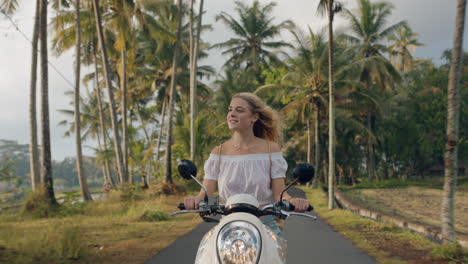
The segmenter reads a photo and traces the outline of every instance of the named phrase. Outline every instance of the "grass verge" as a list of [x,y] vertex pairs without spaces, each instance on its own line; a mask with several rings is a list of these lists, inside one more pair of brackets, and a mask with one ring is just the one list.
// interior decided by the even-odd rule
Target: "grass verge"
[[306,193],[307,197],[314,205],[315,210],[322,220],[331,225],[334,229],[353,242],[356,246],[376,259],[378,263],[390,264],[411,263],[417,264],[430,263],[468,263],[468,253],[460,248],[456,249],[452,247],[442,247],[418,234],[413,233],[399,228],[393,225],[366,219],[356,215],[349,211],[340,209],[328,210],[326,193],[318,189],[312,189],[304,187],[299,187]]
[[[183,215],[170,218],[169,213],[177,210],[176,206],[182,199],[182,195],[160,196],[151,195],[151,190],[133,195],[131,200],[119,191],[112,192],[107,199],[93,202],[83,205],[68,205],[60,213],[48,218],[39,218],[18,213],[0,215],[0,263],[18,264],[23,263],[105,263],[142,263],[169,245],[179,237],[192,229],[202,221],[197,215]],[[73,210],[72,206],[80,206],[79,210]]]

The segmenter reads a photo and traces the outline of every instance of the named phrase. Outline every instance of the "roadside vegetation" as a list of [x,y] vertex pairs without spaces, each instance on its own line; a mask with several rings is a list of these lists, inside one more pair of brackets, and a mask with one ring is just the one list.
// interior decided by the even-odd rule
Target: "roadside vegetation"
[[[443,178],[437,177],[414,180],[390,180],[379,182],[365,182],[352,187],[342,187],[341,189],[347,198],[354,202],[353,203],[364,207],[373,211],[383,213],[392,216],[398,216],[419,223],[428,224],[440,229],[441,224],[440,217],[441,204],[443,192]],[[458,179],[454,210],[455,217],[455,228],[457,232],[468,234],[468,176],[463,176]]]
[[[86,203],[67,202],[52,210],[45,205],[41,208],[42,212],[5,213],[0,215],[0,263],[18,264],[37,263],[141,263],[169,245],[177,238],[190,230],[201,222],[200,218],[196,215],[186,215],[171,217],[170,213],[177,210],[175,205],[182,201],[182,193],[168,196],[162,195],[155,189],[145,190],[130,188],[133,190],[119,191],[113,191],[106,195],[105,199]],[[48,217],[43,216],[48,213]]]
[[307,198],[313,203],[314,209],[322,220],[326,221],[329,224],[337,231],[350,240],[359,248],[375,258],[378,263],[384,263],[400,264],[411,263],[415,264],[432,263],[468,263],[468,251],[458,246],[453,245],[447,246],[442,246],[425,238],[421,235],[408,231],[402,229],[394,225],[363,218],[354,214],[349,211],[340,209],[328,210],[327,199],[326,193],[320,189],[300,188],[306,192]]

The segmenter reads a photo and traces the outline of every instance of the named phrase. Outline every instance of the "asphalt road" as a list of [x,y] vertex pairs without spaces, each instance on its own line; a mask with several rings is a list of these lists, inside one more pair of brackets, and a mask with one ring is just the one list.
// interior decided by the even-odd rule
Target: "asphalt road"
[[[287,261],[288,264],[318,263],[322,264],[337,264],[342,263],[351,264],[355,263],[358,264],[377,263],[374,259],[358,249],[348,240],[335,231],[327,224],[320,220],[315,221],[311,219],[297,216],[291,216],[286,220],[283,232],[288,244]],[[193,264],[198,247],[199,242],[207,231],[215,225],[214,223],[202,223],[192,231],[175,241],[175,242],[155,256],[146,261],[145,264],[162,264],[166,263],[189,264]],[[304,197],[304,193],[298,189],[293,188],[287,191],[290,195],[298,197]]]

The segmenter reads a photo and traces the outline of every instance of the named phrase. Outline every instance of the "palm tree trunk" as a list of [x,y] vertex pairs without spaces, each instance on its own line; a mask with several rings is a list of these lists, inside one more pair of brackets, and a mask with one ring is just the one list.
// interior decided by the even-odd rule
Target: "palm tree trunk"
[[[370,135],[368,137],[368,146],[367,144],[368,151],[367,168],[369,181],[373,181],[375,178],[375,159],[374,144],[372,139]],[[370,111],[367,115],[367,122],[369,131],[373,132],[374,130],[373,121],[373,117],[371,112]]]
[[[99,84],[99,79],[98,75],[99,73],[97,65],[98,65],[97,56],[95,50],[94,51],[94,55],[95,77],[95,90],[98,103],[98,107],[100,126],[100,133],[102,134],[103,142],[103,148],[99,150],[106,150],[107,146],[107,139],[106,128],[104,118],[104,113],[103,109],[102,102],[101,92]],[[115,183],[112,177],[109,161],[106,159],[104,163],[105,169],[105,173],[106,181],[112,186],[110,187],[115,187]]]
[[30,157],[30,172],[32,188],[33,192],[36,192],[40,184],[39,162],[38,145],[37,133],[36,102],[36,95],[37,73],[37,58],[38,48],[39,30],[40,8],[40,0],[36,0],[36,12],[35,16],[33,33],[32,44],[32,56],[31,69],[30,92],[29,117],[30,117],[30,143],[29,147]]
[[[112,185],[110,179],[109,181],[108,171],[106,167],[106,164],[101,164],[101,168],[103,175],[103,177],[105,185],[106,186],[110,185],[113,186],[113,182]],[[102,141],[101,136],[99,133],[96,138],[97,138],[98,150],[100,152],[102,152],[104,148],[102,144]]]
[[328,26],[329,44],[328,48],[329,52],[328,56],[329,64],[329,71],[328,75],[329,79],[329,143],[329,169],[328,178],[329,176],[328,185],[328,207],[331,211],[335,206],[334,201],[334,188],[335,166],[335,119],[334,115],[335,111],[334,106],[333,74],[333,19],[334,15],[333,8],[333,0],[328,0],[328,12],[329,24]]
[[75,124],[75,138],[77,155],[76,159],[77,173],[78,179],[79,181],[81,194],[84,201],[89,201],[93,199],[90,194],[85,176],[83,172],[82,159],[81,125],[80,104],[80,69],[81,61],[80,63],[81,55],[81,38],[80,15],[80,0],[76,0],[75,4],[76,6],[75,16],[76,24],[76,44],[75,81],[74,102]]
[[445,177],[441,216],[442,224],[442,239],[445,244],[456,242],[455,238],[454,213],[455,196],[458,168],[459,120],[459,83],[461,74],[462,62],[462,53],[464,26],[466,7],[466,0],[458,0],[457,8],[455,34],[454,37],[454,46],[452,50],[452,58],[449,76],[448,93],[448,107],[447,130],[447,138],[445,150]]
[[311,127],[310,120],[308,119],[306,120],[307,134],[307,162],[310,163],[311,163],[311,159],[312,143],[311,136],[312,138]]
[[189,31],[189,54],[190,76],[189,84],[190,86],[190,158],[193,162],[195,154],[195,113],[195,98],[196,94],[195,83],[196,79],[193,67],[194,67],[194,44],[193,23],[194,17],[193,10],[194,0],[190,0]]
[[119,131],[117,125],[117,116],[114,96],[112,83],[110,78],[111,73],[108,61],[107,52],[103,32],[101,20],[100,11],[98,0],[93,0],[94,10],[99,43],[100,47],[104,70],[105,79],[108,90],[109,103],[111,112],[111,123],[114,136],[114,145],[116,158],[117,168],[117,172],[121,183],[125,183],[127,179],[127,175],[125,171],[123,161],[122,150],[120,144],[120,140]]
[[178,24],[176,41],[175,45],[175,49],[172,64],[172,74],[171,78],[169,98],[168,109],[168,124],[166,132],[166,147],[165,170],[165,183],[173,184],[172,175],[172,164],[171,160],[172,156],[172,128],[173,124],[174,104],[175,91],[178,63],[178,55],[180,47],[181,31],[182,18],[183,14],[182,5],[182,1],[178,0]]
[[128,175],[128,140],[127,117],[127,81],[126,66],[127,62],[126,53],[126,48],[124,47],[121,53],[122,63],[122,69],[120,81],[121,81],[121,99],[122,121],[122,142],[123,160],[124,170],[126,175]]
[[[166,98],[164,98],[162,108],[160,120],[160,129],[158,133],[158,136],[156,148],[155,158],[154,162],[157,163],[159,163],[159,157],[160,149],[162,138],[162,134],[164,126],[164,122],[165,120],[164,118],[167,110],[166,109],[167,102]],[[155,176],[156,177],[156,173]],[[154,179],[156,180],[158,179]]]
[[313,179],[312,184],[312,188],[315,188],[317,185],[318,179],[320,175],[320,163],[319,165],[320,159],[320,152],[319,131],[319,107],[317,103],[315,106],[314,131],[314,135],[315,153],[314,166],[315,164],[315,175],[316,175]]
[[[142,125],[142,127],[147,143],[148,146],[152,146],[153,144],[153,138],[152,134],[151,137],[148,132],[147,126],[147,122],[144,121],[141,115],[141,111],[138,105],[137,106],[137,112],[139,120]],[[151,175],[151,173],[156,171],[156,167],[155,162],[152,162],[151,159],[148,162],[147,160],[147,165],[145,170],[145,174],[146,186],[149,182],[149,177],[148,179],[147,175]]]
[[54,192],[53,183],[51,149],[49,116],[48,86],[48,58],[47,35],[47,0],[41,0],[40,11],[41,9],[40,24],[40,43],[41,77],[41,130],[42,134],[41,163],[41,183],[44,188],[46,196],[50,203],[54,205],[57,204]]
[[191,152],[190,154],[191,160],[195,160],[196,146],[196,131],[195,127],[196,113],[196,95],[197,97],[196,88],[196,80],[197,66],[199,47],[200,38],[202,21],[203,9],[204,0],[201,0],[199,10],[199,17],[197,27],[197,35],[194,41],[193,36],[193,6],[194,0],[191,0],[190,13],[190,70],[190,103],[191,107],[190,114],[190,144]]

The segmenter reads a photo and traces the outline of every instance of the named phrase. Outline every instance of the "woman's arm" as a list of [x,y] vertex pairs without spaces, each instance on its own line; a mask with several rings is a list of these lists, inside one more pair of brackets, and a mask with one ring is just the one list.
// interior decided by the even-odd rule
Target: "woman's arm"
[[[294,211],[299,212],[305,212],[310,204],[308,200],[306,199],[292,197],[286,192],[284,192],[283,196],[283,200],[287,200],[290,204],[294,205],[295,209]],[[282,191],[285,187],[285,178],[276,178],[272,179],[272,189],[275,201],[276,202],[280,201],[280,196]]]
[[[198,205],[199,201],[203,200],[205,196],[205,193],[203,189],[201,189],[198,195],[192,197],[188,197],[184,198],[184,204],[187,210],[194,210],[198,209]],[[204,179],[202,184],[207,190],[207,195],[209,196],[213,196],[217,188],[217,182],[216,180],[212,180]]]
[[[275,202],[278,202],[280,200],[280,196],[282,191],[285,187],[285,178],[275,178],[273,179],[272,180],[272,191],[274,196]],[[283,195],[283,199],[286,200],[291,197],[287,194],[287,192],[286,191]]]
[[[209,196],[213,196],[217,188],[217,182],[216,180],[212,180],[204,179],[202,183],[205,188],[206,188],[208,193],[206,194]],[[202,188],[199,193],[196,197],[200,200],[203,200],[205,195],[205,192]]]

